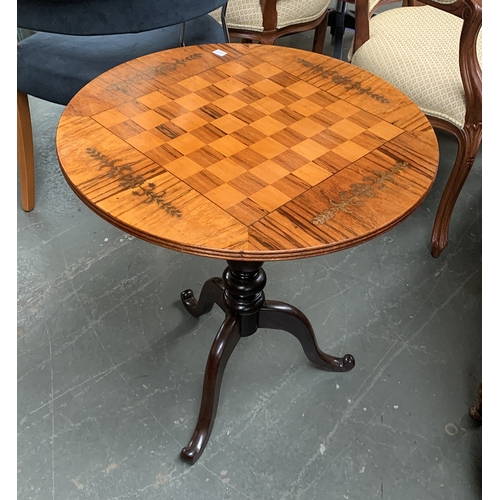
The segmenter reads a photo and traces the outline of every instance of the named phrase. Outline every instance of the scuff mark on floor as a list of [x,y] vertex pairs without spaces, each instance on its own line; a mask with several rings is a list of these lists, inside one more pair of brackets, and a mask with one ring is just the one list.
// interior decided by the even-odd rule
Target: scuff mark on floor
[[113,461],[115,460],[111,460],[109,464],[106,468],[102,470],[102,472],[108,474],[113,470],[117,468],[119,466]]
[[83,490],[84,487],[82,483],[80,483],[77,479],[74,478],[70,480],[78,489],[79,490]]

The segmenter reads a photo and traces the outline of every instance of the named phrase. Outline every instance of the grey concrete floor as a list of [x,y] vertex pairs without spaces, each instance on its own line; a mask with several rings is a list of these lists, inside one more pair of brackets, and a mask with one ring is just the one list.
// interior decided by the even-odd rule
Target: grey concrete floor
[[[24,500],[241,499],[466,500],[481,499],[482,428],[467,415],[481,380],[482,227],[481,198],[482,158],[480,154],[457,202],[450,230],[450,245],[437,260],[430,256],[430,234],[440,195],[456,154],[456,140],[444,133],[437,133],[441,156],[438,177],[432,190],[419,209],[395,229],[359,247],[322,257],[267,264],[266,297],[294,304],[309,317],[322,349],[335,355],[354,354],[357,365],[350,373],[327,373],[309,364],[296,340],[282,331],[261,330],[240,342],[227,365],[215,424],[209,444],[199,461],[192,468],[181,461],[178,453],[188,442],[196,422],[207,353],[224,315],[217,309],[196,320],[183,310],[178,293],[189,287],[198,292],[203,281],[223,271],[226,262],[173,252],[134,238],[108,224],[84,206],[64,181],[58,165],[53,137],[63,107],[32,99],[36,160],[37,205],[29,214],[17,208],[18,320],[18,498]],[[278,43],[309,48],[310,38],[304,34]],[[332,54],[328,33],[324,54]]]

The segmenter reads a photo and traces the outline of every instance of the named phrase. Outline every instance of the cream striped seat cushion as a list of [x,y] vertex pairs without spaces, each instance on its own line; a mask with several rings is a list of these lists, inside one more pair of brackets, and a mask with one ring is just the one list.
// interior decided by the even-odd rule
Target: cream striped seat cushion
[[[277,28],[281,28],[292,25],[313,21],[320,17],[326,10],[329,6],[330,0],[277,0],[277,15],[278,17]],[[226,21],[228,28],[234,28],[252,31],[263,32],[263,27],[262,12],[260,4],[260,0],[229,0],[226,13]],[[218,13],[214,13],[214,18],[219,19]]]
[[[408,7],[391,9],[373,17],[370,21],[370,39],[359,48],[352,57],[352,49],[347,57],[352,63],[384,79],[402,91],[416,103],[425,114],[443,119],[463,129],[465,114],[465,95],[461,79],[458,60],[459,40],[463,21],[458,17],[429,6],[422,7]],[[477,52],[480,64],[482,57],[482,29],[477,40]]]

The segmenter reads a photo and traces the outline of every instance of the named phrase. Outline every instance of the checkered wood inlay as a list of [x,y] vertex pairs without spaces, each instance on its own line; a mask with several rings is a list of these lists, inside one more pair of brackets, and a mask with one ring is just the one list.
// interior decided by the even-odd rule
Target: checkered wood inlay
[[251,224],[370,152],[400,134],[403,130],[267,62],[247,68],[243,61],[231,61],[182,80],[167,89],[155,90],[123,105],[92,116],[95,120],[156,162],[245,224]]
[[[90,84],[75,97],[63,115],[58,140],[62,168],[72,187],[94,209],[103,210],[110,222],[123,222],[130,232],[122,195],[114,207],[110,200],[120,185],[134,195],[143,195],[151,210],[165,202],[176,209],[163,211],[164,224],[174,224],[166,218],[174,214],[179,219],[208,215],[207,224],[238,227],[238,244],[231,240],[225,249],[222,243],[207,241],[206,230],[198,235],[202,251],[186,248],[193,253],[206,253],[208,247],[226,259],[235,251],[254,259],[260,251],[307,253],[308,246],[323,246],[329,241],[351,247],[358,232],[375,232],[419,203],[434,178],[437,155],[426,119],[414,104],[384,82],[344,63],[320,55],[282,47],[231,45],[190,47],[144,57],[110,71]],[[389,220],[359,223],[352,236],[345,230],[318,228],[314,221],[337,195],[339,202],[355,186],[379,175],[380,169],[388,171],[397,163],[410,167],[405,174],[404,209],[390,210]],[[308,222],[311,227],[303,228],[311,243],[297,237],[292,244],[276,239],[270,242],[270,223],[279,224],[278,219],[301,208],[296,221],[287,215],[289,231]],[[148,224],[139,228],[139,236],[169,247],[194,246],[194,239],[172,243],[166,233],[156,234]],[[82,150],[95,161],[99,161],[97,176],[104,184],[95,186],[96,165],[86,179],[75,160],[82,161]],[[76,125],[80,116],[79,132],[72,132],[73,146],[63,145],[71,137],[65,124]],[[431,144],[429,156],[421,155],[421,144]],[[168,190],[157,181],[168,173]],[[362,206],[366,208],[367,200],[359,199],[349,207]],[[158,217],[140,208],[141,218]],[[212,52],[218,47],[227,54],[219,57]],[[200,212],[192,212],[197,197]],[[225,215],[219,220],[211,219],[219,213]],[[103,191],[111,197],[103,202]],[[387,182],[398,185],[393,176]]]

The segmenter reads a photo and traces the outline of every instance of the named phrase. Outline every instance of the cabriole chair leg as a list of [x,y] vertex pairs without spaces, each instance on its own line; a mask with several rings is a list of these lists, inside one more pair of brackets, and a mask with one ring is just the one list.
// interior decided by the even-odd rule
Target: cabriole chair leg
[[456,160],[446,185],[439,204],[435,219],[432,235],[432,256],[437,258],[448,244],[449,225],[454,207],[463,186],[474,163],[481,141],[482,135],[482,131],[481,127],[466,126],[462,134],[457,135],[458,141],[458,150]]

